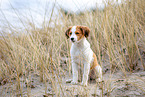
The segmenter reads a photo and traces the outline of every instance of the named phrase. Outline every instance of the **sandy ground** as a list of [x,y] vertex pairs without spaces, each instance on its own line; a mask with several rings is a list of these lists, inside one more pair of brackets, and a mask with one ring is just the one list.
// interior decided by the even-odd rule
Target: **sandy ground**
[[[141,70],[140,71],[132,73],[126,73],[126,78],[124,75],[121,71],[118,71],[112,74],[108,71],[103,75],[104,82],[100,83],[96,83],[93,79],[93,81],[89,81],[89,83],[87,87],[84,87],[78,84],[79,85],[71,85],[71,83],[66,83],[66,80],[70,80],[71,78],[67,72],[65,76],[62,76],[62,78],[61,85],[59,85],[56,88],[59,95],[63,95],[67,97],[75,96],[76,97],[83,97],[81,96],[88,97],[103,97],[101,96],[108,97],[117,97],[115,96],[122,97],[145,97],[145,71]],[[51,86],[51,82],[47,82],[49,83],[47,85],[39,81],[39,77],[37,75],[33,75],[32,78],[31,86],[28,88],[23,79],[21,77],[21,84],[23,88],[22,92],[25,97],[28,95],[31,97],[49,97],[54,96],[54,97],[58,96],[54,93],[53,92]],[[22,96],[18,94],[17,95],[16,86],[16,81],[11,82],[13,83],[9,83],[0,86],[1,97],[9,97]],[[45,95],[45,91],[46,92],[48,96]],[[61,86],[61,89],[60,87]]]

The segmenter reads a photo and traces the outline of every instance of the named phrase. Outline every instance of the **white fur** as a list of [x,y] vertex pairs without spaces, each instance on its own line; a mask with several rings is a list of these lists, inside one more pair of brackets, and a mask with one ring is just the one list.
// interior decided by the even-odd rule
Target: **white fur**
[[96,66],[95,68],[98,75],[98,77],[97,81],[100,82],[102,81],[102,69],[100,65]]
[[[73,79],[72,84],[77,84],[78,82],[78,67],[79,69],[78,64],[79,66],[81,62],[84,66],[83,74],[82,85],[87,86],[88,77],[90,70],[90,65],[93,61],[94,60],[93,56],[93,52],[90,47],[90,43],[87,41],[85,37],[78,41],[77,40],[77,36],[75,35],[76,27],[77,26],[73,26],[71,30],[72,31],[72,35],[70,37],[71,40],[72,36],[75,40],[75,42],[72,42],[71,50],[70,50],[72,65]],[[102,78],[102,70],[100,66],[97,66],[95,67],[98,74],[98,76],[101,80]]]
[[73,26],[71,30],[72,34],[70,37],[70,41],[72,37],[73,38],[74,38],[75,43],[77,41],[77,37],[75,33],[76,29],[76,26]]

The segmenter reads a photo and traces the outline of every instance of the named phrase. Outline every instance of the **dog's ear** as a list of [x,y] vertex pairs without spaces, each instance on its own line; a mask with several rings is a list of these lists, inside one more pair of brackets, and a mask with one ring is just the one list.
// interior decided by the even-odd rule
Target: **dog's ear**
[[90,33],[90,29],[89,28],[85,26],[81,26],[82,29],[85,37],[87,38],[88,37]]
[[72,26],[70,26],[65,32],[65,34],[68,40],[69,36],[69,31],[71,30]]

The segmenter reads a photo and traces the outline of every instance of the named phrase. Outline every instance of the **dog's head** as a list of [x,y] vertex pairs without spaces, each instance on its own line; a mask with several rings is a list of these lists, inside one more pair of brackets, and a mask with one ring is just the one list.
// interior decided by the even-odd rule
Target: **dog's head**
[[65,34],[67,38],[70,38],[70,41],[74,43],[77,42],[79,42],[82,38],[86,37],[87,38],[89,36],[90,30],[88,27],[84,26],[72,26],[70,27],[66,30]]

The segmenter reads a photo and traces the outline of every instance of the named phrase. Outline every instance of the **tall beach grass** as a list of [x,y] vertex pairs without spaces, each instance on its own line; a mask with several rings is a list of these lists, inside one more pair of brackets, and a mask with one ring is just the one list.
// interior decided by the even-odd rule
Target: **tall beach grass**
[[[110,74],[120,69],[126,78],[127,77],[126,72],[132,72],[136,71],[140,68],[141,70],[145,70],[145,9],[145,0],[126,0],[119,4],[115,4],[109,1],[103,10],[96,9],[79,13],[72,13],[62,10],[59,11],[59,14],[56,18],[49,21],[45,21],[41,28],[36,28],[35,24],[30,22],[26,24],[21,17],[20,19],[25,26],[25,29],[21,30],[16,28],[14,29],[10,26],[5,27],[11,31],[9,34],[6,30],[1,30],[0,43],[0,85],[4,85],[10,83],[16,89],[11,91],[11,95],[14,96],[14,95],[23,96],[25,88],[23,86],[26,81],[27,87],[27,91],[26,95],[30,97],[30,90],[29,83],[31,86],[32,77],[37,76],[41,84],[42,81],[45,85],[45,92],[47,95],[47,86],[50,82],[53,91],[56,96],[64,96],[68,95],[73,96],[72,93],[66,93],[63,88],[62,81],[62,77],[66,75],[65,72],[68,72],[71,76],[71,63],[69,51],[70,49],[70,45],[69,40],[67,40],[64,33],[68,26],[77,25],[84,25],[89,27],[91,31],[90,35],[88,39],[91,45],[91,47],[97,56],[99,64],[103,67],[103,63],[107,63],[111,70]],[[2,95],[5,95],[8,89],[9,88],[1,90]],[[53,23],[53,27],[48,24]],[[8,25],[11,25],[8,20]],[[107,89],[110,89],[108,85]]]

